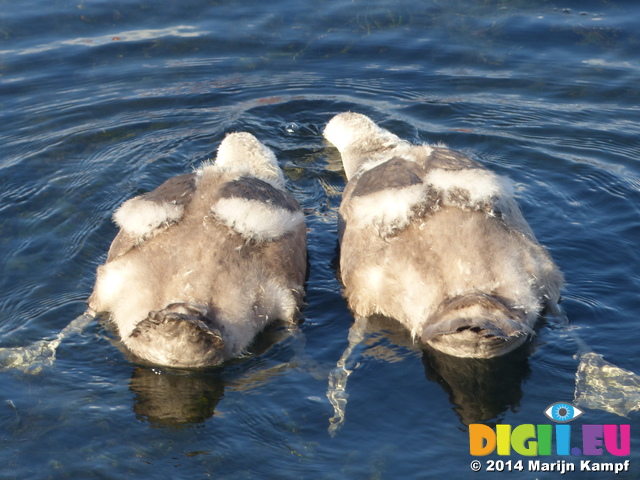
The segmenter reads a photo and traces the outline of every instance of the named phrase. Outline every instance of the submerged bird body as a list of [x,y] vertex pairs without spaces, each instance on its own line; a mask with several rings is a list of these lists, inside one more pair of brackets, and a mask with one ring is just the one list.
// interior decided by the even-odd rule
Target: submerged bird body
[[325,129],[325,137],[340,150],[348,181],[340,208],[340,272],[348,304],[356,315],[366,317],[379,313],[399,320],[422,342],[455,356],[485,358],[504,354],[520,345],[532,334],[540,312],[545,307],[554,308],[558,302],[562,276],[545,249],[538,244],[513,198],[509,182],[462,154],[442,147],[414,146],[379,127],[366,116],[349,112],[334,116]]
[[303,286],[306,270],[306,230],[300,206],[284,189],[284,178],[272,152],[247,133],[229,134],[219,147],[217,162],[202,167],[194,173],[172,178],[152,192],[125,202],[113,216],[121,230],[111,245],[106,263],[99,268],[95,288],[89,300],[89,307],[98,312],[109,312],[126,347],[138,357],[153,364],[175,367],[200,367],[218,364],[243,353],[258,333],[273,320],[295,321],[303,298]]

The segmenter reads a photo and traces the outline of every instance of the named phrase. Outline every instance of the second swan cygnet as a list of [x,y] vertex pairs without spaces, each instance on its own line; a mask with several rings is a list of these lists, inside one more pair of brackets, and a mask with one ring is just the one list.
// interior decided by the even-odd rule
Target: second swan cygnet
[[244,353],[256,335],[272,320],[296,321],[302,301],[306,267],[306,231],[303,213],[297,201],[285,191],[284,177],[273,152],[248,133],[234,133],[226,136],[219,147],[215,163],[206,164],[195,172],[171,178],[153,191],[127,201],[115,213],[114,220],[121,229],[111,245],[106,263],[98,268],[96,284],[89,300],[89,307],[97,312],[109,312],[125,346],[139,358],[151,364],[173,367],[201,367],[215,365]]
[[486,358],[504,354],[516,348],[532,335],[540,313],[544,308],[557,309],[563,278],[547,251],[539,245],[514,200],[509,182],[461,153],[437,146],[413,145],[379,126],[362,114],[347,112],[335,116],[325,128],[324,135],[340,152],[348,181],[339,211],[340,272],[347,301],[354,314],[363,317],[379,314],[394,318],[406,326],[417,339],[443,352],[460,357]]

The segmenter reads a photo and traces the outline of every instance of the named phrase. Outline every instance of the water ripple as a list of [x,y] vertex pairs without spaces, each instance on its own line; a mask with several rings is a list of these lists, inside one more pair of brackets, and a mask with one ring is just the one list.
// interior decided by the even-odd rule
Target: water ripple
[[[338,152],[322,139],[322,128],[333,115],[345,110],[361,111],[400,136],[414,142],[443,142],[470,155],[514,181],[519,204],[540,241],[547,246],[567,277],[562,302],[571,323],[596,351],[632,370],[638,339],[638,239],[640,235],[640,128],[637,7],[625,2],[589,5],[568,0],[565,12],[544,2],[396,1],[357,2],[333,0],[315,5],[291,0],[234,2],[161,2],[152,9],[143,2],[48,2],[29,0],[21,8],[5,8],[2,14],[0,74],[0,347],[19,346],[54,336],[84,310],[96,273],[117,230],[110,218],[120,203],[214,157],[218,145],[228,131],[250,131],[275,151],[290,190],[302,205],[307,220],[310,269],[301,329],[307,364],[298,363],[299,344],[272,331],[251,356],[212,371],[166,375],[133,364],[118,349],[106,321],[94,324],[98,333],[63,342],[55,366],[36,376],[2,373],[7,421],[0,425],[0,435],[18,446],[0,454],[16,477],[68,474],[153,477],[165,466],[179,477],[281,477],[418,478],[427,458],[431,475],[466,478],[464,405],[477,400],[467,384],[451,389],[461,377],[457,362],[421,354],[409,338],[387,327],[371,336],[351,385],[345,427],[331,440],[325,432],[333,410],[325,397],[329,372],[344,350],[353,318],[343,298],[338,277],[337,212],[346,181]],[[560,328],[541,328],[536,353],[523,361],[515,382],[499,378],[488,386],[491,421],[517,424],[534,422],[544,406],[573,392],[575,348]],[[449,377],[435,375],[431,367],[440,361]],[[591,410],[589,421],[602,424],[606,418]],[[499,390],[513,394],[513,401],[502,402]],[[476,376],[469,383],[484,388]]]

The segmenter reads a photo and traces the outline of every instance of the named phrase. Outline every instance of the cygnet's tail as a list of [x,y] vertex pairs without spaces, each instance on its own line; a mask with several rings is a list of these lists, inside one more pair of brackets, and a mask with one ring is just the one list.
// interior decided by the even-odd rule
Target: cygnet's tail
[[462,357],[486,358],[505,354],[523,343],[534,331],[527,323],[525,313],[521,310],[507,307],[504,303],[494,296],[479,293],[460,296],[442,303],[437,311],[429,320],[422,333],[422,341],[446,353]]
[[186,303],[175,303],[169,305],[162,310],[150,312],[148,316],[138,324],[129,337],[123,339],[124,343],[135,355],[156,365],[181,368],[188,368],[210,366],[218,364],[223,361],[224,342],[220,331],[212,326],[212,320],[208,317],[208,313],[205,309]]

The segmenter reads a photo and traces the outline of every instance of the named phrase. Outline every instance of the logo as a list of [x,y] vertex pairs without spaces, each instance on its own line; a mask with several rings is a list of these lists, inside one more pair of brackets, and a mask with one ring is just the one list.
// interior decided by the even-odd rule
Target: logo
[[[565,402],[556,402],[547,407],[543,413],[556,424],[523,424],[515,426],[504,424],[498,424],[493,428],[484,424],[469,424],[469,446],[471,456],[479,457],[495,454],[499,456],[521,455],[527,457],[540,456],[601,457],[606,454],[618,457],[630,455],[630,425],[600,424],[586,424],[573,430],[569,423],[585,414],[578,406]],[[567,471],[576,471],[576,466],[569,458],[548,462],[537,460],[528,460],[528,471],[557,471],[563,474]],[[579,460],[579,471],[613,471],[617,474],[621,471],[628,471],[629,459],[622,462],[596,462],[594,458]],[[523,460],[486,460],[486,471],[525,470],[525,464]],[[470,467],[474,472],[483,469],[483,463],[478,460],[473,460]]]
[[546,408],[543,413],[557,425],[543,424],[524,424],[513,427],[506,424],[499,424],[492,428],[484,424],[470,424],[469,429],[470,453],[474,456],[486,456],[494,452],[505,457],[513,452],[525,456],[548,455],[574,456],[610,454],[616,456],[626,456],[630,454],[630,425],[581,425],[582,441],[576,446],[571,447],[572,432],[570,422],[585,413],[579,408],[567,402],[557,402]]
[[562,402],[556,402],[548,407],[543,413],[551,420],[560,423],[564,423],[569,422],[581,416],[584,412],[579,408],[568,403]]

